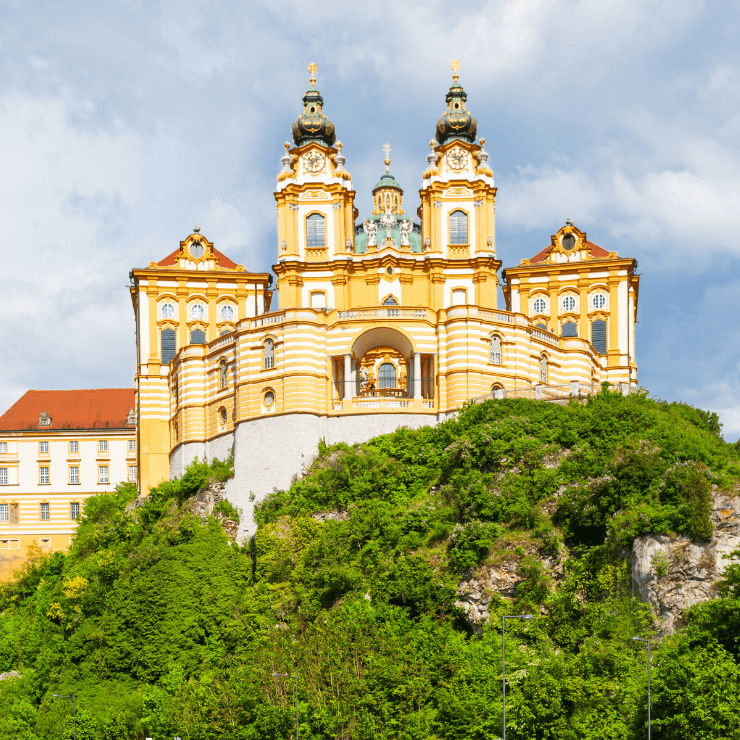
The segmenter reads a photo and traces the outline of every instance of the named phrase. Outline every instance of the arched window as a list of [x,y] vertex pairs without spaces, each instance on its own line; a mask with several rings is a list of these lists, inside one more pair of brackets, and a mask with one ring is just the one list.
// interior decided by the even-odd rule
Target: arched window
[[498,365],[502,365],[502,344],[500,335],[495,335],[491,338],[490,355],[490,360],[492,364]]
[[572,295],[566,295],[562,301],[563,310],[567,312],[571,312],[575,310],[576,304],[576,298]]
[[391,199],[390,194],[386,194],[385,199],[385,204],[387,208],[390,208],[391,204]]
[[451,213],[449,218],[450,232],[450,244],[468,244],[468,218],[465,212],[459,210]]
[[399,305],[397,300],[391,295],[384,300],[382,305],[393,305],[395,306]]
[[379,388],[396,388],[396,367],[391,363],[384,363],[380,365],[378,374],[379,380]]
[[220,359],[220,388],[223,389],[227,387],[227,364],[224,358]]
[[395,212],[398,212],[399,208],[398,196],[394,196],[395,210]]
[[542,354],[540,358],[540,383],[547,383],[548,375],[548,364],[546,355]]
[[161,346],[162,364],[169,364],[173,359],[176,353],[176,334],[174,329],[163,329],[161,332]]
[[308,247],[321,247],[325,246],[325,218],[319,214],[311,214],[306,220],[306,238]]
[[205,344],[206,338],[205,331],[200,329],[193,329],[191,332],[191,344]]
[[592,300],[592,304],[594,309],[599,310],[603,309],[606,305],[607,301],[607,296],[603,293],[600,292],[593,295]]
[[547,331],[547,327],[546,325],[542,323],[538,323],[537,325],[536,323],[536,328],[540,329],[544,331]]
[[603,320],[594,320],[592,323],[592,345],[597,352],[601,354],[606,354],[607,348],[607,322]]
[[577,324],[574,322],[566,322],[562,324],[562,337],[578,337]]
[[275,364],[274,345],[274,341],[269,338],[265,340],[263,348],[263,361],[264,369],[269,369],[274,368]]
[[547,307],[547,303],[545,298],[541,297],[536,297],[533,302],[533,309],[535,314],[545,314]]

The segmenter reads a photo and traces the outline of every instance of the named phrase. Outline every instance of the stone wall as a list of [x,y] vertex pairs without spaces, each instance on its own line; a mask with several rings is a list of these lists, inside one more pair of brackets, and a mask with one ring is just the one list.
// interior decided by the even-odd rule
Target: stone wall
[[194,442],[178,445],[170,454],[170,479],[181,476],[196,457],[201,460],[211,460],[215,459],[226,460],[234,444],[234,433],[226,433],[210,441],[202,442]]

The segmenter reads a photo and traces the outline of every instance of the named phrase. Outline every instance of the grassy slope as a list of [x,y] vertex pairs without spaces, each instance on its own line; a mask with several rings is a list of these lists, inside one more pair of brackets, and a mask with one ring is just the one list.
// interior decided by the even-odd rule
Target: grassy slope
[[[740,454],[718,436],[716,418],[682,405],[605,393],[586,403],[563,407],[521,400],[489,402],[466,409],[459,418],[432,429],[402,430],[353,449],[342,445],[323,451],[307,477],[266,500],[258,510],[259,529],[253,546],[241,549],[230,543],[215,519],[203,526],[180,505],[208,478],[229,475],[225,466],[195,466],[179,481],[158,487],[144,506],[127,512],[131,489],[90,500],[71,553],[36,558],[17,582],[0,591],[0,670],[19,669],[24,678],[0,683],[0,701],[12,710],[0,717],[0,738],[60,738],[67,707],[49,695],[79,690],[78,738],[266,738],[288,737],[293,720],[291,682],[271,678],[272,672],[300,671],[299,704],[302,737],[492,738],[501,732],[501,614],[532,612],[541,616],[530,623],[512,622],[507,630],[508,738],[632,738],[644,724],[644,658],[629,637],[651,630],[644,607],[629,600],[624,553],[634,537],[647,532],[683,532],[700,539],[709,535],[708,505],[711,484],[730,489],[740,474]],[[654,719],[663,737],[732,737],[738,730],[740,595],[730,582],[722,599],[694,610],[686,633],[662,644],[653,673]],[[525,578],[514,602],[494,598],[491,623],[480,638],[472,636],[454,602],[461,573],[500,559],[518,560]],[[534,552],[560,558],[564,574],[556,588]],[[340,517],[319,523],[311,514],[334,511]]]

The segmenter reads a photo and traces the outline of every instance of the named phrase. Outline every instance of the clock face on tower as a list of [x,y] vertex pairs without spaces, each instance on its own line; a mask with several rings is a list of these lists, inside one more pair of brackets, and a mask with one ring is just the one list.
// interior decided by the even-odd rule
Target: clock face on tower
[[467,152],[459,147],[455,147],[447,153],[447,158],[450,169],[458,172],[465,168],[467,164],[468,158]]
[[324,168],[324,156],[318,152],[312,151],[304,156],[305,169],[311,173],[318,173]]

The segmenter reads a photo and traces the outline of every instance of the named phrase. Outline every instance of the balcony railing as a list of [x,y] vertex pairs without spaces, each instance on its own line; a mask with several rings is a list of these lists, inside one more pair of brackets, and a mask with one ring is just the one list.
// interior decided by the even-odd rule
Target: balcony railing
[[409,308],[389,306],[388,307],[382,306],[383,307],[364,308],[352,309],[338,312],[340,320],[388,318],[424,319],[428,316],[425,308]]

